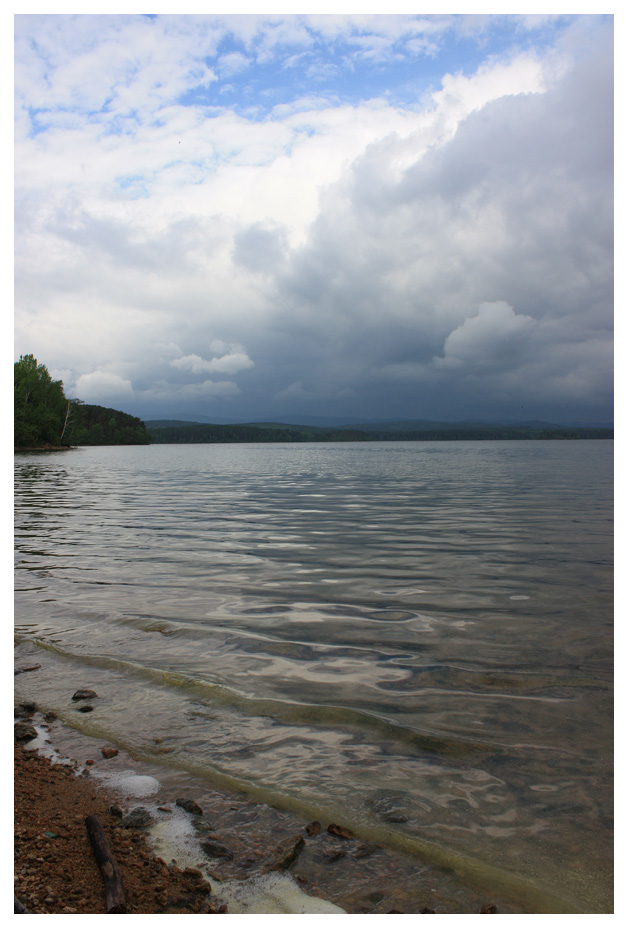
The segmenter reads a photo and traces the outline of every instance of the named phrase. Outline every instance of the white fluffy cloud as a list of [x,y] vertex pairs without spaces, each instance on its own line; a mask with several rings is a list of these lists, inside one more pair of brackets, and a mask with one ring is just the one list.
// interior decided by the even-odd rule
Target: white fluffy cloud
[[503,301],[498,301],[493,303],[484,303],[479,306],[477,315],[466,318],[463,323],[448,335],[444,344],[444,356],[435,359],[435,363],[442,368],[451,367],[488,367],[510,365],[517,362],[525,350],[536,322],[529,316],[517,315],[513,308]]
[[119,399],[128,399],[132,394],[132,385],[130,381],[122,378],[115,374],[104,371],[94,371],[94,372],[80,375],[76,381],[76,390],[81,399],[88,401],[97,399],[102,396]]
[[181,371],[190,372],[194,374],[211,373],[235,374],[253,367],[255,365],[242,349],[233,348],[229,352],[217,357],[206,360],[195,354],[189,355],[174,359],[169,364]]

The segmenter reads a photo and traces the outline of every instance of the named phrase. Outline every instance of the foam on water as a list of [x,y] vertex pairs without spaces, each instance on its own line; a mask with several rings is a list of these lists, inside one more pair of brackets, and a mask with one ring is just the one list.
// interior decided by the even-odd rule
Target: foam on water
[[302,891],[292,877],[286,873],[271,873],[263,876],[243,881],[226,881],[215,887],[216,896],[226,903],[230,914],[346,914],[345,910],[326,900],[308,895]]
[[188,867],[199,868],[202,863],[206,863],[200,845],[198,833],[189,814],[175,808],[172,813],[168,813],[165,817],[154,823],[151,827],[148,835],[151,846],[155,854],[167,862],[175,860],[178,867],[183,868]]
[[103,780],[106,785],[122,793],[129,798],[142,798],[155,795],[160,790],[160,784],[158,780],[153,777],[139,775],[129,771],[124,771],[116,773],[105,773],[98,771],[94,771],[94,775]]

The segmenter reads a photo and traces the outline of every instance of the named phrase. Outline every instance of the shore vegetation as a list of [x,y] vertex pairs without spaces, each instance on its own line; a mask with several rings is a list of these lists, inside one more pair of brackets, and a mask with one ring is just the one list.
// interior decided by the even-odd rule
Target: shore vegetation
[[63,382],[52,378],[45,365],[40,363],[32,354],[22,356],[14,365],[14,448],[19,449],[56,449],[67,448],[73,445],[92,445],[149,444],[151,440],[145,425],[140,419],[118,410],[84,403],[79,399],[66,398]]

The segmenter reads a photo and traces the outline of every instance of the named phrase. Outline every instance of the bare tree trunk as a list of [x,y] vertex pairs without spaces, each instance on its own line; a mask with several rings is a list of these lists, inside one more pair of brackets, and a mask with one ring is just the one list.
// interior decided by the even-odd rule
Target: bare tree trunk
[[63,439],[66,429],[71,413],[71,401],[68,401],[65,419],[62,431],[60,438],[60,444],[62,443]]
[[96,815],[89,815],[85,821],[86,827],[94,855],[104,880],[105,890],[106,910],[107,914],[126,914],[126,906],[121,875],[116,861],[112,853],[105,833]]

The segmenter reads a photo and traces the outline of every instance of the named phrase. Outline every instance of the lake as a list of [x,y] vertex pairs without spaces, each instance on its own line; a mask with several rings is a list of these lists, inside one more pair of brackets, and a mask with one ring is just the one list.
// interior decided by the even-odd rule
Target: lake
[[[15,677],[18,697],[32,696],[75,730],[119,745],[140,762],[158,766],[165,782],[198,781],[304,820],[339,821],[363,840],[387,847],[398,858],[453,873],[461,894],[488,883],[511,911],[612,912],[613,642],[613,443],[609,441],[488,442],[435,442],[191,445],[80,448],[60,454],[15,454],[16,653],[19,661],[41,661],[41,671]],[[69,696],[85,684],[99,692],[97,712],[79,714]]]

